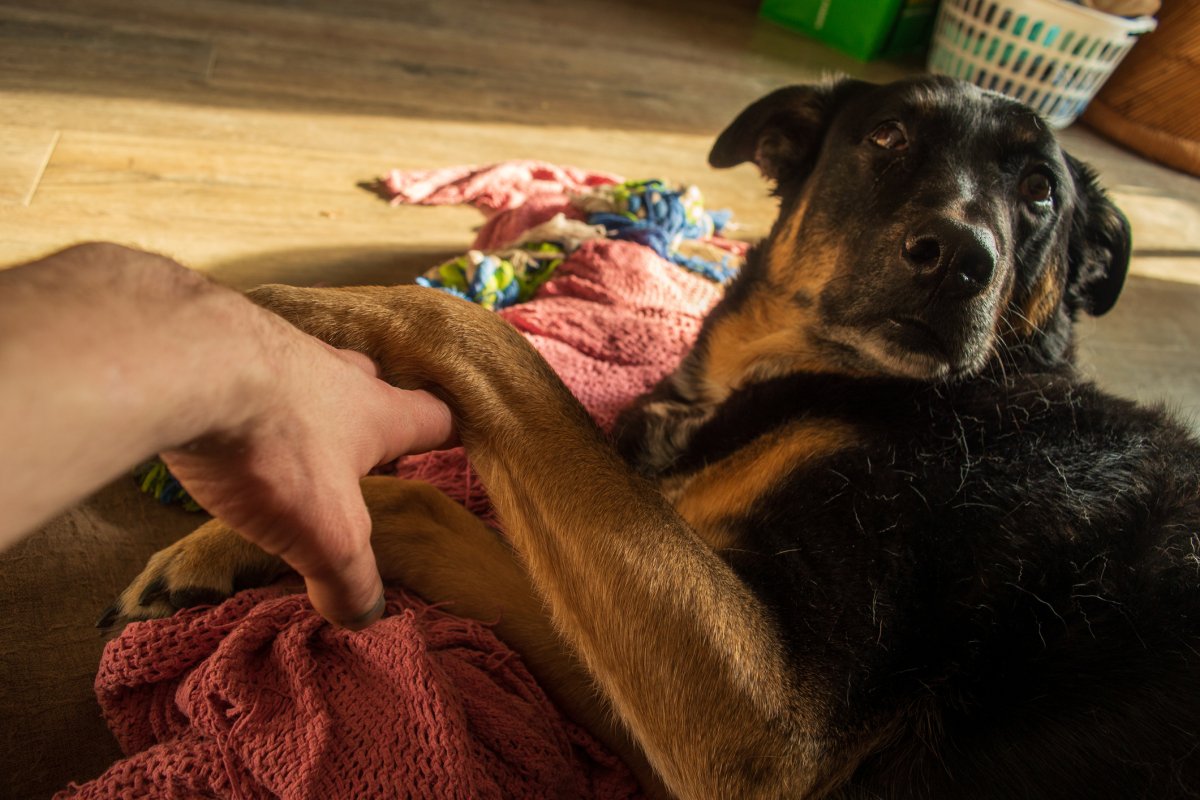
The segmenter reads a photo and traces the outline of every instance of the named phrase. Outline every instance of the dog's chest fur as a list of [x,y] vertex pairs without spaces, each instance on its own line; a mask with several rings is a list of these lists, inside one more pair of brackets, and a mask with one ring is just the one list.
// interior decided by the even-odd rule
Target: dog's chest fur
[[[1200,450],[1160,414],[1117,400],[1062,373],[1007,377],[997,372],[952,386],[803,374],[750,385],[700,416],[679,415],[684,429],[674,440],[681,445],[659,477],[676,506],[774,612],[783,643],[810,663],[818,656],[855,718],[872,714],[924,684],[943,686],[947,695],[998,702],[1026,693],[1009,674],[1023,664],[1020,684],[1047,679],[1026,666],[1044,649],[1098,640],[1067,635],[1081,628],[1108,642],[1138,642],[1131,618],[1170,619],[1182,611],[1143,591],[1153,576],[1179,567],[1171,551],[1192,546],[1200,525],[1197,480],[1178,481],[1180,463],[1192,463],[1191,476],[1200,475]],[[1166,553],[1160,565],[1146,561],[1147,539]]]

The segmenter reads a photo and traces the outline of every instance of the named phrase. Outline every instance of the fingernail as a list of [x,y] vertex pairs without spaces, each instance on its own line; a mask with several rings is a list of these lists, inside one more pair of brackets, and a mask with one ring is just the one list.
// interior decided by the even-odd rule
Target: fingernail
[[347,621],[339,622],[339,626],[354,631],[359,631],[368,627],[382,617],[384,612],[386,603],[385,598],[381,593],[374,605],[367,611],[357,617]]

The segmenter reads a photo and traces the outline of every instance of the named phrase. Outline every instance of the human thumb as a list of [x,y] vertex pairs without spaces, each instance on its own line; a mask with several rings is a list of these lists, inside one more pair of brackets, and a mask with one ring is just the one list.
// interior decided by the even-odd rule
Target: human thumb
[[[366,529],[348,537],[349,545],[347,551],[312,560],[297,569],[305,580],[307,593],[314,608],[320,615],[335,625],[352,630],[362,630],[383,617],[384,607],[383,587],[374,554],[369,541],[370,518],[363,505],[360,518],[353,527]],[[345,542],[348,531],[335,532],[338,539]]]

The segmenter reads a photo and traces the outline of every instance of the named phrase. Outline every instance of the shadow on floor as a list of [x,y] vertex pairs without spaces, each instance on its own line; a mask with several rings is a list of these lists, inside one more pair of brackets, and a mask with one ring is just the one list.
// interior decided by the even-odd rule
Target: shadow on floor
[[449,259],[463,254],[465,249],[461,244],[448,243],[443,246],[427,247],[409,251],[392,244],[382,244],[351,248],[308,248],[262,253],[224,261],[207,268],[205,272],[220,283],[242,291],[267,283],[282,283],[299,286],[347,286],[408,284],[428,269]]

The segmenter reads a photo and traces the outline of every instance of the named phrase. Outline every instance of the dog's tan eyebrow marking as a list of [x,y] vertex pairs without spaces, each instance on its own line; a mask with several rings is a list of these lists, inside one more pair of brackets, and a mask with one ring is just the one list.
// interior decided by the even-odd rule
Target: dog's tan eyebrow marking
[[1014,104],[1008,106],[1008,113],[994,117],[994,124],[1003,126],[1003,133],[1011,137],[1008,143],[1027,146],[1031,148],[1042,145],[1047,141],[1048,132],[1044,123],[1037,113],[1026,107]]
[[937,106],[946,95],[940,87],[916,85],[909,87],[907,95],[898,99],[902,108],[907,111],[924,112]]

